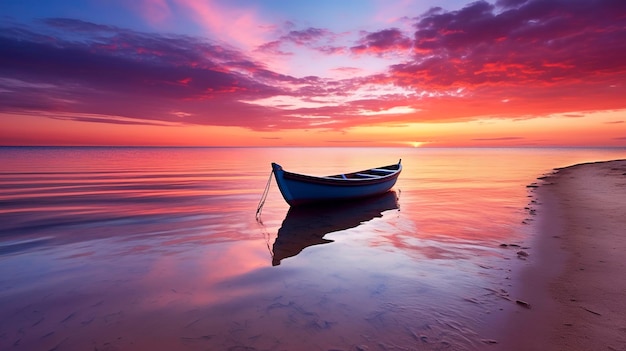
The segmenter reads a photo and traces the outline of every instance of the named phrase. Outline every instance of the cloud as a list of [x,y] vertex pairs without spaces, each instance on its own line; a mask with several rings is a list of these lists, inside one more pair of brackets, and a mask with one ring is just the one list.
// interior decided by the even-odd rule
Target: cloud
[[66,120],[83,122],[98,123],[112,124],[133,125],[143,125],[166,126],[171,126],[177,124],[163,122],[151,121],[143,119],[138,119],[126,118],[115,116],[109,116],[97,115],[93,116],[79,115],[63,115],[56,114],[49,116],[49,118],[61,120]]
[[364,37],[359,41],[359,45],[351,47],[351,51],[356,54],[366,54],[364,53],[379,55],[391,52],[403,52],[409,50],[412,46],[412,42],[410,38],[406,36],[397,28],[391,28],[371,33],[366,33]]
[[[0,89],[4,92],[0,97],[0,112],[25,113],[39,110],[53,112],[113,116],[141,119],[215,125],[239,125],[263,128],[267,112],[258,107],[242,103],[241,99],[260,98],[284,93],[280,83],[298,82],[297,79],[270,71],[241,52],[203,39],[176,35],[164,35],[143,33],[71,19],[50,19],[42,21],[43,27],[30,30],[15,27],[3,29],[0,39]],[[189,113],[182,118],[170,112],[180,110],[182,104]],[[73,39],[68,40],[57,34],[59,30]],[[76,120],[93,121],[93,117],[86,119],[77,116]]]
[[516,7],[521,5],[527,2],[529,0],[497,0],[495,5],[506,8]]
[[279,40],[275,40],[275,41],[268,42],[261,45],[256,48],[256,52],[257,51],[274,55],[283,56],[293,56],[292,52],[283,51],[281,47],[283,43]]
[[367,145],[371,144],[372,140],[326,140],[324,141],[328,143],[347,144],[363,144]]
[[361,32],[361,38],[357,40],[356,45],[352,45],[338,44],[339,38],[346,36],[346,33],[342,34],[337,34],[327,29],[321,28],[310,27],[302,30],[291,30],[286,34],[282,35],[276,40],[267,42],[259,46],[256,50],[261,52],[279,55],[293,55],[293,53],[284,50],[283,48],[293,45],[317,51],[329,55],[339,55],[350,53],[357,55],[367,55],[382,56],[389,53],[401,53],[410,50],[412,46],[412,40],[400,30],[396,28],[385,29],[375,32]]
[[472,139],[470,140],[477,141],[502,141],[519,140],[526,139],[523,137],[497,137],[495,138],[478,138]]
[[293,52],[287,51],[283,48],[293,45],[297,47],[302,47],[318,51],[330,55],[342,53],[346,50],[346,47],[330,45],[335,42],[337,35],[329,30],[321,28],[310,27],[302,30],[291,30],[285,34],[280,36],[277,40],[270,41],[257,46],[256,51],[282,56],[293,55]]
[[[357,39],[335,33],[328,29],[313,27],[298,30],[293,23],[286,24],[267,41],[252,40],[251,48],[295,61],[303,48],[315,50],[322,60],[351,59],[337,62],[334,78],[310,76],[300,77],[283,74],[277,64],[272,70],[260,59],[227,43],[185,35],[148,33],[67,18],[45,19],[30,25],[3,22],[0,29],[0,112],[19,114],[42,115],[87,122],[107,123],[184,124],[238,126],[259,130],[322,128],[341,129],[359,125],[394,124],[469,120],[479,118],[525,118],[553,114],[582,115],[590,111],[626,109],[626,59],[626,2],[611,0],[548,1],[544,0],[501,0],[493,4],[480,0],[455,11],[434,8],[413,18],[412,33],[393,27],[361,33]],[[202,7],[201,15],[211,19],[210,27],[224,24],[200,3],[190,0],[166,2],[155,0],[144,3],[156,7],[176,3],[193,8]],[[367,58],[388,63],[377,74],[368,75]],[[238,13],[247,29],[256,28],[250,12]]]
[[400,83],[409,85],[426,84],[445,86],[463,84],[477,85],[499,83],[533,83],[556,84],[565,79],[580,79],[581,75],[596,78],[613,73],[623,73],[626,69],[626,60],[619,61],[615,55],[625,49],[626,45],[623,41],[626,31],[623,26],[626,7],[623,3],[609,0],[566,2],[534,0],[523,3],[520,7],[497,13],[495,6],[483,1],[475,2],[458,11],[431,13],[417,19],[414,36],[416,55],[410,62],[394,66],[393,71],[400,79]]
[[268,33],[273,32],[273,26],[263,23],[254,7],[239,7],[233,6],[228,2],[205,0],[169,0],[168,3],[178,8],[187,14],[187,19],[192,21],[205,28],[208,36],[227,42],[232,43],[236,46],[251,49],[266,41],[265,38]]
[[298,45],[309,45],[319,40],[332,34],[328,29],[313,28],[312,27],[304,30],[292,30],[286,35],[280,39],[292,42]]
[[626,107],[618,95],[624,93],[622,83],[626,77],[626,61],[621,53],[626,52],[626,2],[607,0],[561,2],[557,1],[530,0],[526,1],[499,1],[501,9],[484,1],[477,1],[457,11],[445,11],[439,8],[433,9],[415,19],[414,55],[404,62],[392,65],[387,75],[376,77],[377,81],[383,81],[417,90],[441,91],[463,89],[465,94],[454,100],[463,105],[466,96],[478,103],[464,106],[466,111],[460,115],[472,116],[477,114],[498,115],[528,115]]
[[120,33],[122,30],[113,26],[104,25],[92,23],[74,19],[64,18],[47,18],[41,20],[41,22],[52,28],[60,29],[67,32],[82,33],[93,34],[98,33],[102,34],[111,33]]

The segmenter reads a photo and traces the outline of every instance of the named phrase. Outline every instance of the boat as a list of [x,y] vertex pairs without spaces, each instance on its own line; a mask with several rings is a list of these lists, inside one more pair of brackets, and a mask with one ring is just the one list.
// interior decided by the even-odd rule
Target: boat
[[395,164],[355,172],[321,177],[289,172],[284,170],[279,164],[271,163],[276,182],[285,201],[291,206],[297,206],[308,205],[323,202],[334,202],[359,199],[381,194],[390,190],[395,184],[402,169],[401,160]]
[[289,208],[270,251],[272,258],[272,265],[277,266],[285,259],[297,255],[306,248],[311,246],[332,243],[332,239],[325,238],[326,234],[339,232],[363,225],[375,218],[381,217],[386,210],[399,210],[397,194],[392,190],[382,194],[355,201],[348,206],[344,202],[334,203],[323,203],[317,206],[302,206]]

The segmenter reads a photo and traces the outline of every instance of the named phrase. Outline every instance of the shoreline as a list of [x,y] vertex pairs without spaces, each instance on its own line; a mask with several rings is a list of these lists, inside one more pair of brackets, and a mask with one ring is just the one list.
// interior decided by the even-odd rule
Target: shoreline
[[538,215],[532,242],[532,256],[520,275],[516,294],[531,305],[528,309],[521,308],[512,312],[498,349],[507,350],[626,350],[626,280],[624,274],[626,267],[626,175],[626,159],[602,162],[586,163],[555,169],[554,173],[542,178],[543,183],[537,187],[534,195]]

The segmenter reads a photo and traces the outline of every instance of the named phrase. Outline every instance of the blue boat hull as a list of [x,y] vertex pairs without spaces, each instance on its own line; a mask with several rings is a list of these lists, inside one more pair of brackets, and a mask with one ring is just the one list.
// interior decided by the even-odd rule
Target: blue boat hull
[[400,162],[397,164],[346,174],[323,177],[315,177],[286,171],[278,164],[272,162],[272,167],[277,184],[284,199],[291,206],[298,206],[324,202],[333,202],[350,200],[373,196],[387,192],[394,186],[401,171],[402,167]]

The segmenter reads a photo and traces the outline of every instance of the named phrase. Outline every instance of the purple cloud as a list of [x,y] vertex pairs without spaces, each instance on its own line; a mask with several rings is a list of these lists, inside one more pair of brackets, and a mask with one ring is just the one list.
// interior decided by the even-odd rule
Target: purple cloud
[[377,55],[381,55],[385,53],[398,51],[402,52],[410,49],[413,43],[410,38],[406,36],[397,28],[391,28],[371,33],[367,33],[364,38],[360,39],[359,45],[351,47],[352,52],[357,54],[370,53]]
[[293,53],[283,50],[283,46],[287,44],[293,44],[298,46],[305,47],[322,52],[326,54],[335,54],[344,52],[346,48],[330,45],[335,39],[336,35],[327,29],[311,27],[303,30],[291,30],[286,34],[281,36],[276,40],[265,43],[255,49],[258,51],[281,56],[293,55]]
[[283,40],[289,41],[299,45],[308,45],[332,34],[329,30],[325,29],[315,28],[310,28],[303,30],[292,30],[286,35],[281,38]]
[[[240,102],[246,99],[255,99],[290,93],[280,88],[281,82],[298,82],[296,78],[275,73],[236,50],[201,39],[186,36],[149,34],[70,19],[49,19],[43,21],[44,27],[27,29],[15,27],[2,28],[0,36],[0,88],[4,92],[0,98],[0,112],[29,113],[36,110],[64,113],[111,115],[153,121],[217,125],[239,125],[258,128],[271,124],[267,119],[273,110]],[[185,108],[184,118],[176,112]],[[116,120],[110,123],[130,123]],[[64,36],[73,38],[67,41]]]

